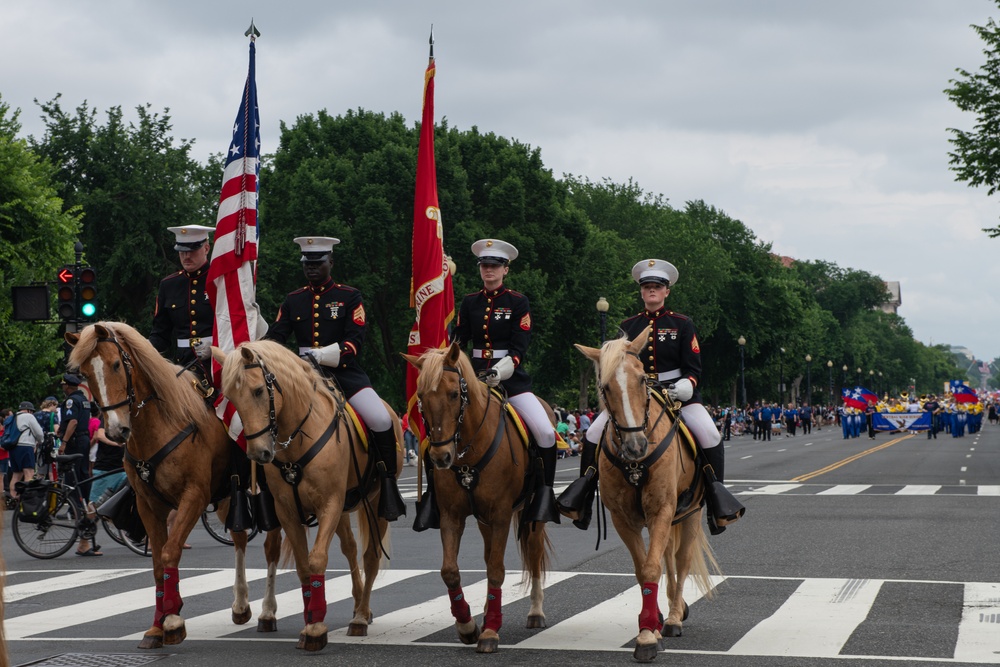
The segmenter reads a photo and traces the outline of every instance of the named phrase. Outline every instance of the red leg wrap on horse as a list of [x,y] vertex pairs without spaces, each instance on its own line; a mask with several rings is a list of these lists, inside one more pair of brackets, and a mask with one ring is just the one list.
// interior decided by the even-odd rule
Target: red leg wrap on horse
[[487,598],[486,611],[483,624],[483,630],[490,629],[499,632],[502,625],[502,602],[501,597],[502,593],[500,588],[487,588]]
[[320,623],[324,621],[327,608],[327,603],[325,597],[325,574],[310,575],[308,587],[309,587],[309,595],[306,607],[306,623]]
[[304,584],[301,586],[303,602],[303,615],[304,621],[307,625],[309,622],[309,605],[311,597],[311,589],[308,584]]
[[163,593],[161,613],[163,617],[174,614],[179,614],[183,605],[179,590],[179,575],[177,567],[165,567],[163,574]]
[[646,583],[641,585],[642,601],[642,609],[639,616],[639,625],[640,631],[646,629],[655,631],[660,629],[660,622],[658,605],[657,601],[658,591],[658,583]]
[[448,593],[451,605],[451,612],[458,623],[467,623],[472,620],[470,608],[466,600],[461,586],[454,589],[448,589]]
[[162,629],[162,622],[163,616],[162,612],[163,606],[164,588],[162,583],[157,583],[155,587],[155,605],[153,626]]

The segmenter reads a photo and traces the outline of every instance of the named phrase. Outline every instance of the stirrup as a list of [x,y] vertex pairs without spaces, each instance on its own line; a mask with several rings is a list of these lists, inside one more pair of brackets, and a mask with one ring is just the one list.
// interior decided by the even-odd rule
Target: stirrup
[[556,502],[557,510],[568,518],[575,520],[580,518],[579,514],[587,504],[588,497],[592,498],[598,480],[595,466],[589,466],[583,475],[574,480],[560,495]]
[[406,516],[406,505],[400,494],[395,478],[385,473],[384,469],[380,469],[381,483],[378,511],[379,516],[391,522],[396,520],[401,516]]
[[525,512],[524,517],[524,521],[529,522],[545,522],[560,523],[560,515],[557,509],[553,489],[549,486],[539,486],[536,489],[529,507]]

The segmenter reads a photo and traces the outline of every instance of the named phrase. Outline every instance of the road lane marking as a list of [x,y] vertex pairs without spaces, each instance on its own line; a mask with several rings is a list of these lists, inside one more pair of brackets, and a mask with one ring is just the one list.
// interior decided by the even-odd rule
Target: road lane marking
[[997,625],[1000,621],[1000,583],[965,583],[962,620],[958,628],[958,636],[954,654],[955,661],[995,663],[1000,651],[1000,632]]
[[841,467],[866,456],[913,437],[912,435],[905,435],[900,437],[859,453],[820,469],[800,476],[792,479],[793,482],[803,482]]

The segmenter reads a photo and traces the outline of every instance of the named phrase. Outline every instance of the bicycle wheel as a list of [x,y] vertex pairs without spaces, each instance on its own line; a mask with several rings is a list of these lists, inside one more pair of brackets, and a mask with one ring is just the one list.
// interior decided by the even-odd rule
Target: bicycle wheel
[[115,542],[123,546],[127,546],[126,539],[120,530],[106,517],[101,516],[100,520],[106,532],[111,538]]
[[142,540],[133,540],[125,533],[121,531],[121,537],[123,538],[124,544],[128,549],[137,555],[151,557],[152,555],[149,545],[148,536],[143,536]]
[[[206,530],[214,539],[223,544],[231,546],[234,544],[224,524],[224,520],[219,518],[217,512],[206,510],[202,515],[201,519],[202,523]],[[255,527],[248,532],[248,541],[252,540],[259,531]]]
[[81,509],[66,496],[52,490],[55,508],[46,518],[37,523],[21,522],[18,511],[14,511],[12,528],[15,541],[24,552],[38,559],[51,559],[66,553],[77,542],[79,535],[78,523],[81,517]]

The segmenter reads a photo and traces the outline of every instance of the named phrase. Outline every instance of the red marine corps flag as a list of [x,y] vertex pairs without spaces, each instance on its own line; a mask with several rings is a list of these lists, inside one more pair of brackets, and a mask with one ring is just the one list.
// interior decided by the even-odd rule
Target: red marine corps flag
[[[257,210],[260,138],[255,71],[255,38],[260,34],[252,23],[246,34],[250,38],[248,75],[227,154],[216,224],[215,240],[206,289],[215,312],[213,333],[214,345],[226,352],[232,352],[240,343],[255,340],[262,325],[255,299],[256,267],[258,244]],[[235,410],[223,397],[216,406],[217,413],[226,424],[231,436],[245,448],[241,424]],[[218,389],[221,369],[213,360],[214,384]]]
[[[412,250],[412,268],[410,306],[416,309],[416,319],[409,336],[408,354],[419,355],[428,349],[443,348],[447,343],[447,325],[454,317],[454,299],[451,276],[443,249],[443,227],[438,203],[434,149],[434,114],[433,105],[435,66],[433,51],[433,36],[431,33],[429,63],[425,73],[423,108],[417,165]],[[417,409],[416,384],[418,370],[411,365],[407,365],[407,407],[411,429],[418,426],[423,439],[423,422]]]

